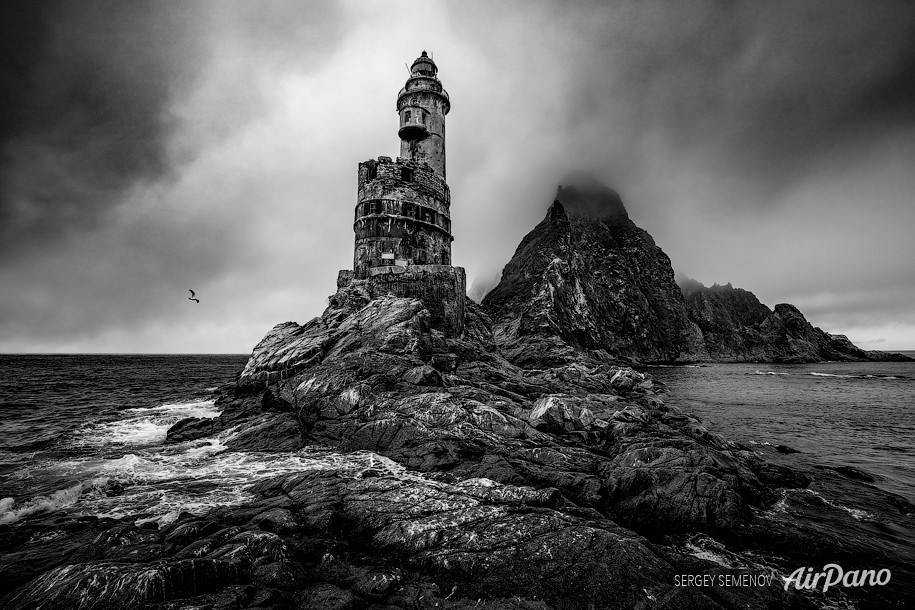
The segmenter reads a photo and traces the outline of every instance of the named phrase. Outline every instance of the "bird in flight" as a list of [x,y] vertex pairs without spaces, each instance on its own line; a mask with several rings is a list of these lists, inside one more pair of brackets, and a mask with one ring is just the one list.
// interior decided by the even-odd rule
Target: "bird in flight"
[[196,302],[199,303],[199,299],[197,298],[195,298],[196,292],[191,289],[189,289],[189,291],[191,294],[191,295],[188,299]]

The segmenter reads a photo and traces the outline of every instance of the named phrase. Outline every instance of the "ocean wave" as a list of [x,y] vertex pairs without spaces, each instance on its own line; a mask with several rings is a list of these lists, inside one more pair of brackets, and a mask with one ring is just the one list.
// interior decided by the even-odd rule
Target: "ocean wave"
[[909,453],[913,451],[913,447],[905,445],[883,444],[885,445],[876,445],[873,447],[875,450],[895,452],[902,453]]
[[86,493],[104,494],[104,488],[111,483],[109,477],[95,477],[88,480],[79,482],[71,486],[46,496],[37,496],[29,499],[18,506],[14,498],[8,497],[0,499],[0,524],[6,524],[14,522],[33,514],[53,511],[73,505]]
[[788,375],[790,374],[786,372],[764,371],[757,370],[751,374],[756,375]]
[[831,501],[815,490],[809,489],[804,489],[803,491],[815,496],[821,500],[826,504],[834,508],[840,509],[848,513],[855,519],[861,521],[873,519],[873,515],[867,511],[853,508],[840,504]]
[[726,568],[733,568],[734,564],[731,558],[726,555],[724,546],[706,537],[695,537],[689,541],[685,545],[687,552],[697,558],[713,562]]
[[830,500],[815,490],[809,489],[801,489],[797,490],[781,490],[780,494],[780,498],[769,510],[764,512],[763,515],[774,516],[780,514],[787,514],[789,510],[788,499],[789,493],[806,493],[816,497],[825,504],[833,508],[847,512],[853,518],[859,521],[870,521],[874,519],[873,514],[867,511],[846,506]]
[[184,417],[214,417],[219,415],[219,410],[214,408],[214,401],[210,399],[175,403],[167,403],[153,407],[142,407],[125,409],[121,412],[128,413],[160,413],[164,414],[179,413]]
[[125,415],[122,419],[90,426],[80,433],[77,440],[77,444],[89,444],[147,446],[163,442],[170,427],[182,419],[191,417],[204,418],[214,418],[220,414],[220,410],[214,407],[214,400],[199,400],[182,403],[170,403],[152,407],[126,409],[120,412]]
[[780,571],[779,563],[781,559],[775,556],[764,556],[758,553],[750,551],[736,551],[728,549],[726,545],[705,534],[695,534],[690,536],[683,545],[683,551],[697,558],[713,562],[730,570],[749,570],[759,573],[777,575]]
[[[47,472],[72,479],[81,478],[85,481],[51,494],[48,498],[36,497],[17,507],[11,498],[0,501],[0,523],[12,522],[36,512],[63,509],[72,514],[119,518],[138,515],[138,522],[153,521],[164,524],[174,521],[181,512],[199,513],[218,506],[232,505],[253,499],[248,490],[253,483],[265,478],[301,471],[328,469],[342,470],[356,477],[367,469],[378,470],[403,478],[417,476],[387,458],[368,452],[338,453],[321,448],[307,448],[295,453],[227,452],[224,442],[235,433],[229,431],[218,437],[168,446],[160,451],[131,453],[115,458],[80,458],[44,465]],[[32,476],[42,476],[41,472],[31,469]],[[87,493],[91,488],[98,493]]]
[[871,374],[842,374],[819,372],[809,372],[808,375],[819,377],[839,378],[856,379],[868,379],[891,380],[908,380],[908,377],[893,375]]

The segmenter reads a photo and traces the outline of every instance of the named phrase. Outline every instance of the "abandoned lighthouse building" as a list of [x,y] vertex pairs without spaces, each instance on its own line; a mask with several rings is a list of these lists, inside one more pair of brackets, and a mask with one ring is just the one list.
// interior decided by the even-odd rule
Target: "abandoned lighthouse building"
[[353,226],[355,237],[353,269],[340,271],[338,278],[338,288],[353,282],[363,283],[373,297],[384,294],[421,299],[432,317],[433,325],[449,335],[459,335],[463,328],[466,282],[464,268],[452,266],[451,246],[450,191],[446,181],[445,118],[450,109],[449,97],[437,75],[438,68],[424,50],[410,67],[410,75],[397,97],[396,108],[399,118],[400,155],[396,160],[383,156],[360,163],[358,167],[358,187]]

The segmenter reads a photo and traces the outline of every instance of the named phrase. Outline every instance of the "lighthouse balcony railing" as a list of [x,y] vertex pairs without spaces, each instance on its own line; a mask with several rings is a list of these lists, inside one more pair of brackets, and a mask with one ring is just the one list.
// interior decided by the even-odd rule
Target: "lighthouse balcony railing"
[[430,87],[415,87],[408,90],[407,86],[400,90],[398,94],[398,99],[410,93],[425,92],[433,92],[439,94],[447,100],[450,101],[449,93],[439,86],[438,88]]

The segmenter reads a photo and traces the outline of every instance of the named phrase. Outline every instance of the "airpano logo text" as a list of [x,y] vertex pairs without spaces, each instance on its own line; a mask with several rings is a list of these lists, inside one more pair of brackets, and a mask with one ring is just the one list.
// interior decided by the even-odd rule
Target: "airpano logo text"
[[824,592],[835,586],[853,587],[870,586],[884,586],[891,580],[891,571],[885,568],[878,570],[869,569],[844,571],[842,567],[837,564],[825,564],[822,571],[814,572],[812,567],[799,567],[787,577],[782,577],[785,582],[783,587],[787,591],[792,585],[799,590],[806,589],[815,590],[821,586]]

